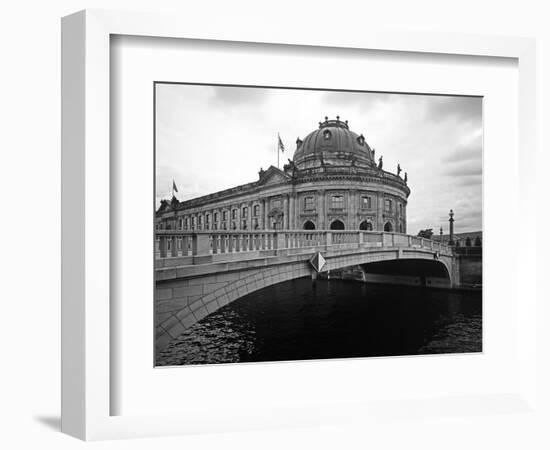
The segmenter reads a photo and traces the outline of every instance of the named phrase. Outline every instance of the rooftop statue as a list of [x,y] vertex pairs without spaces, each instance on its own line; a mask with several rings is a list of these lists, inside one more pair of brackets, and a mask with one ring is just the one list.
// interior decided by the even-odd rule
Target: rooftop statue
[[383,158],[381,155],[378,161],[378,169],[382,170],[383,166]]

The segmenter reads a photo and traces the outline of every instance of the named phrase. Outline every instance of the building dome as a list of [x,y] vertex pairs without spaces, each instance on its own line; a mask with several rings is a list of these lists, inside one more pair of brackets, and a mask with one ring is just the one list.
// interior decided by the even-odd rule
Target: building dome
[[349,129],[347,121],[341,121],[337,115],[336,120],[330,120],[326,116],[324,122],[319,122],[319,128],[307,135],[303,141],[299,139],[297,141],[297,147],[292,160],[298,169],[305,169],[328,165],[333,166],[345,166],[372,167],[375,165],[373,152],[363,135],[359,135]]

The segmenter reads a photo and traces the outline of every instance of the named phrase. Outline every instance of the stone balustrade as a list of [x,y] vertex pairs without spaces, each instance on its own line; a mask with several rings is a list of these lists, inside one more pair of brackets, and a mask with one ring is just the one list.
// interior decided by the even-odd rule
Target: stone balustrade
[[304,230],[238,231],[199,231],[195,232],[168,230],[160,230],[156,232],[155,255],[157,259],[190,257],[189,264],[201,263],[199,257],[213,255],[233,255],[254,252],[278,251],[288,249],[310,249],[314,251],[347,246],[364,247],[395,247],[422,248],[440,252],[441,254],[452,255],[452,249],[441,242],[399,233],[356,230]]

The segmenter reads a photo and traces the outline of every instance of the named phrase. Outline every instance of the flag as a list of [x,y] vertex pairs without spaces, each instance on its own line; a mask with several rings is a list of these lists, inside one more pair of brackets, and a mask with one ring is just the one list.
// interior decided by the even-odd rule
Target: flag
[[173,181],[173,185],[172,189],[173,191],[178,192],[178,190],[174,180]]
[[286,151],[285,150],[284,144],[283,143],[281,139],[279,133],[278,136],[278,149],[282,152]]

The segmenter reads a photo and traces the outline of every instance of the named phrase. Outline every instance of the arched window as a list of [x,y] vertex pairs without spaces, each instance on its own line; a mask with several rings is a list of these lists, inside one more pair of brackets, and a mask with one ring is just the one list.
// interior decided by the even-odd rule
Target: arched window
[[365,220],[366,221],[361,222],[359,228],[361,230],[369,231],[373,231],[373,227],[372,223]]
[[387,232],[392,232],[393,230],[393,228],[391,222],[386,222],[384,226],[384,231]]
[[344,223],[340,220],[336,220],[331,223],[330,228],[332,230],[344,230],[345,228],[345,227]]
[[474,244],[476,247],[480,247],[482,243],[480,238],[479,236],[475,238]]
[[303,228],[305,230],[315,230],[315,224],[311,221],[309,220],[304,223]]
[[466,247],[471,247],[472,244],[471,239],[470,237],[467,237],[465,243]]

